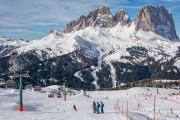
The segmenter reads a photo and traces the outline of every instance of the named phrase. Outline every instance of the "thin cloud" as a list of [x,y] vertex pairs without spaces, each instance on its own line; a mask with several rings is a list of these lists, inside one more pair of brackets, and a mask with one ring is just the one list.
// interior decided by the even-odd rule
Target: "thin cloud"
[[118,7],[124,8],[137,9],[139,9],[143,7],[141,6],[120,6]]
[[25,34],[29,33],[38,34],[44,34],[41,32],[36,32],[31,30],[23,29],[1,29],[0,32],[7,33],[21,33]]
[[180,15],[176,15],[173,17],[179,18],[180,16]]
[[180,0],[161,0],[159,1],[170,2],[180,2]]
[[57,23],[45,22],[34,22],[36,21],[27,23],[24,22],[20,23],[16,21],[0,21],[0,26],[9,27],[24,27],[33,26],[31,27],[36,26],[50,26],[61,25]]

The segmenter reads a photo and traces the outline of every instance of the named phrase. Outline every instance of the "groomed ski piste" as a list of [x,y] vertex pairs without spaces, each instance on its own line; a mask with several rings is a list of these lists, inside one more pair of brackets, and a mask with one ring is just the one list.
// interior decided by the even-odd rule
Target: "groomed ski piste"
[[[46,93],[42,93],[35,91],[27,89],[28,90],[23,90],[23,101],[24,111],[22,112],[18,111],[19,91],[18,89],[0,89],[0,120],[154,120],[154,100],[155,102],[155,120],[180,120],[180,96],[177,94],[180,94],[180,90],[168,89],[162,88],[158,88],[159,94],[157,94],[157,89],[153,88],[137,87],[125,90],[103,91],[86,91],[86,95],[83,91],[79,92],[74,90],[75,94],[71,96],[67,95],[67,99],[65,102],[63,98],[57,98],[56,96],[53,98],[48,98],[48,95],[52,88],[57,90],[58,86],[49,86],[51,87],[41,88],[46,91]],[[104,108],[105,114],[99,114],[93,113],[92,104],[93,101],[99,102],[101,101],[105,104]],[[77,111],[73,110],[73,105],[76,105]]]

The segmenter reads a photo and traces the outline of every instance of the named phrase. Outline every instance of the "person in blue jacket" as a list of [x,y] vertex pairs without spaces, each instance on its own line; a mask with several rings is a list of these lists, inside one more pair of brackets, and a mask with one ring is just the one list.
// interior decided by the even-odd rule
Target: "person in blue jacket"
[[96,113],[99,114],[100,114],[99,110],[100,106],[99,102],[97,102],[96,107]]
[[100,105],[101,109],[101,113],[104,113],[104,104],[101,100]]

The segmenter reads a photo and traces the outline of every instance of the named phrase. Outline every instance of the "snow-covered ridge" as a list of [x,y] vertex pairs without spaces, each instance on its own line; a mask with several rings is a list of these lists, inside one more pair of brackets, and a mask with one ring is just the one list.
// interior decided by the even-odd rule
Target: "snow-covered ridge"
[[7,46],[16,46],[16,47],[25,45],[28,43],[26,41],[20,40],[14,40],[4,37],[0,37],[0,45]]
[[74,34],[68,35],[55,31],[49,34],[49,35],[45,37],[40,40],[36,40],[29,42],[30,43],[26,45],[17,49],[17,51],[19,54],[30,51],[35,50],[36,53],[40,56],[42,56],[42,51],[47,52],[48,55],[47,58],[55,57],[56,56],[60,56],[66,54],[67,54],[76,50],[76,46],[77,44],[74,38]]
[[180,42],[174,42],[164,38],[151,32],[139,31],[135,31],[135,27],[134,23],[131,23],[131,25],[122,27],[119,22],[115,27],[111,28],[91,27],[89,27],[84,30],[77,31],[74,33],[67,33],[69,34],[61,33],[56,31],[51,33],[47,36],[40,40],[37,40],[29,42],[28,44],[23,46],[16,49],[19,54],[30,51],[35,50],[38,55],[42,56],[41,50],[42,51],[44,51],[48,53],[48,58],[59,56],[70,53],[80,48],[84,51],[84,55],[87,57],[97,57],[99,56],[97,48],[99,48],[102,52],[103,50],[103,62],[105,62],[109,63],[112,61],[119,61],[124,62],[128,60],[125,60],[121,59],[121,56],[130,56],[129,52],[126,49],[134,46],[138,46],[146,48],[148,51],[148,56],[155,58],[155,60],[158,60],[164,57],[164,53],[165,54],[169,57],[165,58],[167,59],[175,56],[177,51],[178,51],[178,46],[180,46]]

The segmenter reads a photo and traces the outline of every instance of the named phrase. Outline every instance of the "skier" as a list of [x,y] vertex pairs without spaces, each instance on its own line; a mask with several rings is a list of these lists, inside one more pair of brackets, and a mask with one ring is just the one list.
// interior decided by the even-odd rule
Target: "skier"
[[96,113],[96,104],[94,100],[93,102],[93,106],[92,104],[93,109],[93,113]]
[[100,114],[99,110],[100,106],[99,102],[97,102],[96,107],[96,113],[99,114]]
[[101,113],[104,113],[104,104],[101,100],[100,105],[101,109]]
[[76,112],[77,110],[77,109],[75,105],[73,107]]

